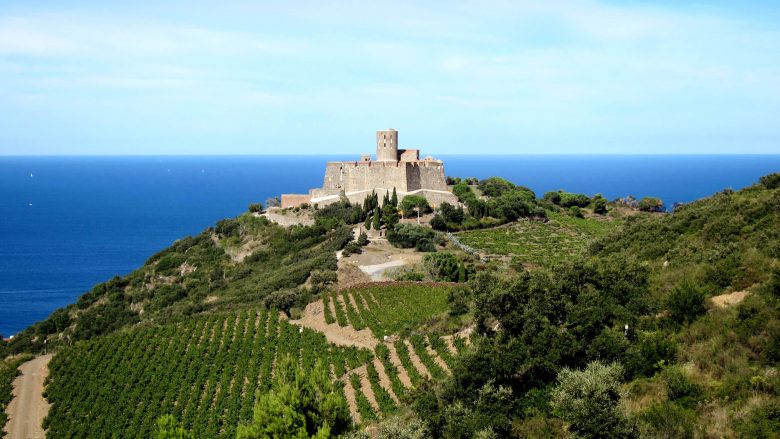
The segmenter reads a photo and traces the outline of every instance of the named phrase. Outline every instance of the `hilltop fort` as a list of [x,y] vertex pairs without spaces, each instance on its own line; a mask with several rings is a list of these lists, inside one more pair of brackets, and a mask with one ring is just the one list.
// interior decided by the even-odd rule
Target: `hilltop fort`
[[327,162],[323,185],[321,188],[311,189],[308,194],[283,194],[281,198],[281,207],[294,207],[305,203],[310,204],[326,205],[338,201],[343,193],[351,202],[361,202],[374,191],[381,197],[395,189],[399,197],[410,195],[420,195],[425,197],[431,205],[438,206],[443,202],[456,203],[457,199],[447,188],[444,171],[443,161],[429,157],[420,160],[419,149],[398,149],[398,132],[393,129],[376,132],[376,159],[372,160],[369,155],[362,155],[358,161]]

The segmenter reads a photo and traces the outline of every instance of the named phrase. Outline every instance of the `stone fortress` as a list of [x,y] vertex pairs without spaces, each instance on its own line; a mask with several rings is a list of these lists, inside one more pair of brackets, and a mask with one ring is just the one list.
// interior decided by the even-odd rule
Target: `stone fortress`
[[309,194],[282,194],[281,199],[281,208],[294,207],[306,203],[311,205],[316,204],[322,206],[338,201],[343,193],[351,202],[362,203],[366,196],[376,192],[381,200],[386,193],[391,193],[395,189],[400,200],[407,195],[420,195],[425,197],[432,206],[439,206],[442,202],[457,203],[457,198],[448,190],[445,178],[443,162],[430,157],[419,159],[419,149],[398,149],[398,132],[393,129],[376,132],[376,160],[371,160],[370,155],[362,155],[359,161],[336,162],[327,162],[323,187],[309,190]]

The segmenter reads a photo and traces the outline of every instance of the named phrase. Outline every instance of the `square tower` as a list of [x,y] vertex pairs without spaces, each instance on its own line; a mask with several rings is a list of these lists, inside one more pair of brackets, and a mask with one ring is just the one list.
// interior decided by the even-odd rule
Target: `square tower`
[[390,129],[376,132],[377,148],[376,153],[377,161],[398,161],[398,132],[391,128]]

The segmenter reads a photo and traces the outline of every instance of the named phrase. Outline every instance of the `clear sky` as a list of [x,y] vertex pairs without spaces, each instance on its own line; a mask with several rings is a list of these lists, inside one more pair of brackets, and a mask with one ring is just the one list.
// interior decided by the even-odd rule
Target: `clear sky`
[[400,147],[423,149],[423,153],[780,153],[780,2],[720,1],[509,1],[263,1],[11,1],[0,2],[0,154],[352,154],[373,151],[375,129],[398,128]]

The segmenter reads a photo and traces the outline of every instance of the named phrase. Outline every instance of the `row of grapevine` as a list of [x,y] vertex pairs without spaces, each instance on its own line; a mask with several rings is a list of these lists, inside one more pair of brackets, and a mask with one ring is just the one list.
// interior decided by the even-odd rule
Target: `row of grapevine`
[[420,360],[429,372],[433,378],[441,379],[446,377],[446,373],[435,361],[432,356],[428,353],[426,348],[427,344],[427,340],[421,334],[415,334],[411,336],[410,341],[415,353]]
[[138,328],[79,343],[58,353],[51,361],[46,396],[52,405],[45,423],[49,437],[151,437],[157,417],[170,413],[199,437],[232,437],[237,425],[251,418],[253,406],[259,395],[270,390],[274,365],[280,356],[289,355],[310,369],[318,360],[330,365],[336,376],[373,361],[373,353],[364,349],[338,347],[327,343],[323,334],[283,322],[275,312],[247,310],[239,312],[217,314],[165,326]]
[[326,295],[325,303],[332,303],[336,314],[334,321],[342,326],[351,325],[358,330],[368,327],[379,340],[386,336],[406,334],[428,321],[434,316],[444,313],[448,310],[447,296],[453,284],[443,283],[396,282],[389,282],[365,285],[340,291],[336,291]]

